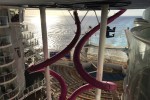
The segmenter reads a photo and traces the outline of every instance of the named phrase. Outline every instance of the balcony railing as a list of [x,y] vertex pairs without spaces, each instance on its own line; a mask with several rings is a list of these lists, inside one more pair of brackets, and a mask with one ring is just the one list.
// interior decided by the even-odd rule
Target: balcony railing
[[[23,32],[22,35],[23,35],[23,39],[28,39],[26,40],[34,38],[34,34],[30,32]],[[26,35],[26,33],[27,33],[27,34]]]
[[24,32],[24,31],[28,31],[28,25],[22,25],[21,31]]
[[8,16],[0,16],[0,26],[4,26],[8,25]]
[[8,73],[6,72],[1,75],[0,76],[0,84],[6,84],[4,83],[12,80],[16,77],[16,70],[15,70],[12,72]]
[[24,54],[25,57],[29,57],[35,54],[33,51],[29,50]]
[[35,47],[35,51],[38,53],[44,52],[43,51],[43,49],[41,48],[36,49]]
[[[38,82],[27,88],[22,92],[19,94],[21,95],[19,95],[15,98],[12,100],[22,100],[35,92],[41,89],[42,89],[45,84],[45,77],[44,79]],[[1,100],[1,99],[0,98],[0,100]]]
[[11,41],[10,36],[3,36],[1,37],[0,38],[0,47],[6,46],[11,44]]
[[[13,99],[15,98],[18,96],[19,92],[19,88],[17,87],[13,90],[10,89],[10,92],[8,92],[4,94],[0,97],[0,100],[9,100],[7,99],[11,100],[15,100]],[[18,98],[18,100],[19,100],[19,99]]]
[[25,41],[23,42],[24,48],[26,48],[33,47],[39,45],[39,42],[37,41]]
[[3,65],[10,63],[10,62],[14,61],[13,56],[13,54],[8,55],[0,56],[0,66]]

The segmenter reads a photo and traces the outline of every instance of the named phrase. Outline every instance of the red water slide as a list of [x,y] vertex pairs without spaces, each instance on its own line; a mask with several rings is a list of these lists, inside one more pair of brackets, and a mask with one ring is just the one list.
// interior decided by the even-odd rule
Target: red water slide
[[[52,76],[57,79],[60,84],[61,88],[61,93],[59,97],[59,100],[66,100],[67,92],[67,87],[65,82],[63,78],[58,74],[54,71],[50,70],[49,72],[51,76]],[[40,70],[37,72],[45,72],[45,70]]]
[[80,22],[77,11],[74,11],[75,23],[77,27],[77,29],[75,35],[75,36],[71,42],[66,48],[56,55],[51,58],[44,61],[36,65],[33,65],[27,69],[29,72],[32,72],[40,70],[48,66],[49,66],[57,61],[63,57],[70,52],[70,50],[74,47],[77,42],[79,38],[81,33],[81,29]]
[[82,86],[77,89],[72,93],[68,99],[69,100],[76,100],[76,97],[85,91],[89,90],[90,89],[95,88],[93,86],[89,84],[86,84]]
[[[56,55],[49,59],[48,59],[45,61],[36,65],[34,65],[28,68],[27,71],[32,72],[44,72],[43,68],[48,66],[54,63],[61,58],[65,56],[64,55],[69,53],[72,48],[74,47],[78,40],[81,33],[81,29],[80,22],[77,12],[78,11],[74,11],[75,21],[75,23],[77,27],[77,29],[75,34],[76,34],[74,38],[71,42],[66,48]],[[55,72],[51,70],[50,71],[50,75],[51,75],[58,80],[61,86],[61,93],[59,97],[59,100],[66,100],[67,90],[66,84],[64,80],[60,75]]]
[[[74,92],[70,97],[69,100],[75,100],[76,96],[77,96],[84,91],[90,89],[94,87],[109,91],[114,90],[116,89],[116,85],[114,83],[110,82],[100,82],[93,78],[85,72],[83,68],[79,58],[80,58],[80,53],[81,49],[86,41],[100,28],[100,24],[99,24],[90,31],[80,40],[75,49],[74,56],[74,63],[76,68],[78,72],[85,81],[86,81],[90,84],[85,85],[79,89]],[[28,71],[33,72],[43,69],[43,68],[52,64],[61,58],[71,50],[77,42],[79,38],[81,31],[80,22],[76,10],[74,13],[76,25],[77,25],[77,29],[76,34],[74,38],[70,44],[63,50],[59,53],[53,57],[39,64],[31,66],[31,67],[27,69]],[[59,80],[61,87],[61,94],[59,100],[65,100],[67,91],[65,83],[62,78],[61,82],[60,80],[61,76],[57,75],[56,76],[54,75],[58,73],[56,73],[53,71],[49,72],[54,74],[50,74],[53,76],[57,79]],[[112,15],[109,19],[108,17],[108,23],[112,22],[115,19],[125,12],[125,10],[121,10],[113,16]]]
[[[117,88],[116,84],[112,82],[108,82],[102,81],[101,82],[92,77],[84,70],[82,65],[80,61],[80,53],[83,46],[88,39],[98,30],[99,30],[100,26],[100,24],[96,26],[91,30],[83,37],[81,39],[78,43],[75,49],[74,53],[74,57],[73,58],[75,59],[73,59],[75,66],[76,69],[80,75],[86,82],[95,87],[103,90],[110,91],[115,90]],[[107,24],[108,23],[109,23],[113,21],[125,12],[127,10],[120,10],[119,12],[112,16],[108,18]]]

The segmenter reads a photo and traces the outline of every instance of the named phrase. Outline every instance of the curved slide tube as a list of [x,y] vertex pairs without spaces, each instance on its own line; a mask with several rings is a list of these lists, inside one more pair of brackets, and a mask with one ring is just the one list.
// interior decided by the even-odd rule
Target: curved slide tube
[[[91,30],[83,37],[82,38],[78,43],[75,49],[74,54],[73,60],[74,60],[75,67],[78,72],[83,79],[87,82],[93,86],[97,88],[99,88],[103,90],[110,91],[115,90],[117,88],[116,84],[112,82],[108,82],[102,81],[101,82],[92,77],[84,70],[80,61],[80,53],[81,49],[85,43],[90,37],[91,36],[100,28],[100,24],[96,26]],[[108,18],[108,19],[107,23],[109,23],[116,19],[117,18],[127,10],[120,10],[119,12],[112,16]]]
[[72,41],[71,42],[66,48],[56,55],[51,58],[44,61],[36,65],[33,65],[27,69],[30,73],[31,72],[37,71],[43,69],[43,68],[48,66],[54,63],[61,58],[64,57],[65,54],[69,53],[70,50],[74,47],[77,42],[79,38],[81,33],[81,29],[80,22],[77,12],[78,11],[74,11],[75,21],[75,23],[77,27],[76,34]]
[[86,84],[82,86],[75,90],[68,99],[69,100],[76,100],[76,97],[85,91],[89,90],[90,89],[94,88],[95,87],[89,84]]
[[[59,97],[59,100],[66,100],[67,92],[67,87],[65,82],[63,78],[58,74],[54,71],[50,70],[49,72],[51,76],[52,75],[55,79],[56,78],[60,84],[61,88],[61,93]],[[37,72],[46,72],[44,70],[40,70]]]

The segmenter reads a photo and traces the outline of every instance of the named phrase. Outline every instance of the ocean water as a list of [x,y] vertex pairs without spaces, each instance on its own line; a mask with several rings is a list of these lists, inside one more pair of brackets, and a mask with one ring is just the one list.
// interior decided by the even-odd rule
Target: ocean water
[[[74,20],[71,16],[47,16],[47,22],[48,42],[48,46],[49,50],[61,50],[67,46],[68,44],[73,38],[74,37],[76,28]],[[141,16],[121,16],[111,23],[107,25],[111,28],[116,27],[115,36],[115,37],[106,39],[106,45],[116,47],[127,47],[127,42],[124,30],[128,28],[130,29],[135,26],[134,25],[133,22],[135,18],[139,18]],[[36,39],[37,38],[39,41],[41,47],[42,45],[42,39],[40,21],[40,17],[38,16],[25,16],[25,24],[26,22],[29,26],[29,31],[33,32]],[[93,27],[97,25],[98,23],[98,22],[95,16],[88,16],[84,18],[81,25],[82,33],[81,37],[89,30],[89,26]],[[97,31],[89,40],[91,44],[93,44],[98,45],[99,41],[99,35],[100,31]],[[80,19],[82,19],[82,16],[80,16]]]

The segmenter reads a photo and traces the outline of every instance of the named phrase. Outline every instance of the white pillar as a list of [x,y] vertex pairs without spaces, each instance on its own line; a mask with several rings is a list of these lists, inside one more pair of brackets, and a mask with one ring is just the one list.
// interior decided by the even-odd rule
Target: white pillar
[[[109,5],[102,5],[101,10],[102,8],[101,15],[101,23],[100,34],[99,45],[98,56],[97,73],[96,78],[98,81],[102,81],[103,69],[104,62],[105,44],[106,34],[107,20],[108,11]],[[101,91],[102,90],[98,89],[96,91],[96,100],[100,100],[101,98]]]
[[[40,13],[41,19],[41,23],[42,37],[43,45],[44,59],[46,60],[48,57],[48,49],[47,34],[46,19],[46,15],[45,11],[46,13],[45,9],[47,8],[43,7],[40,7]],[[45,69],[45,76],[46,82],[46,86],[47,100],[51,100],[51,94],[50,79],[49,71],[49,67],[48,65]]]
[[24,8],[19,8],[19,22],[21,22],[21,24],[24,20]]

